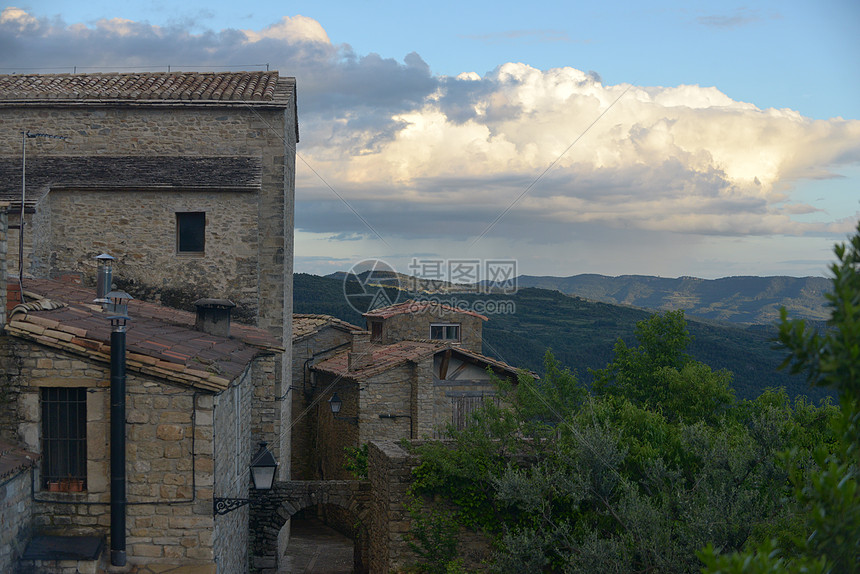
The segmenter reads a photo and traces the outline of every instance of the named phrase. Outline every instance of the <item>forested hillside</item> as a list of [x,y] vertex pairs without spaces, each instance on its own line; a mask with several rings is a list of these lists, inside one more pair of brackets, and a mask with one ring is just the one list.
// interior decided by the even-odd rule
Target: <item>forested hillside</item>
[[[457,295],[457,300],[470,305],[477,299],[497,301],[510,300],[515,304],[516,313],[491,315],[484,325],[484,353],[513,365],[541,373],[544,354],[550,347],[559,362],[575,371],[584,382],[590,382],[589,369],[603,368],[610,360],[616,340],[620,337],[630,343],[636,322],[648,317],[648,312],[628,307],[589,301],[547,289],[526,288],[513,295]],[[774,327],[743,327],[696,321],[688,319],[688,328],[694,339],[689,350],[692,356],[716,369],[728,369],[734,373],[733,385],[739,398],[752,398],[768,387],[785,387],[790,396],[805,394],[815,401],[827,394],[822,389],[809,389],[802,377],[789,375],[776,369],[786,353],[773,349],[771,339],[777,333]],[[298,273],[294,278],[294,311],[298,313],[325,313],[363,327],[365,321],[347,302],[343,292],[343,283],[339,280]],[[393,291],[389,294],[392,300],[405,295]]]

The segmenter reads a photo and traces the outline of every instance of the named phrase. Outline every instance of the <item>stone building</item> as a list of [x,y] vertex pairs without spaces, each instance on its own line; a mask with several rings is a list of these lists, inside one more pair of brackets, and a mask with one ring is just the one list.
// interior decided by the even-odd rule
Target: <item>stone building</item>
[[[213,515],[213,497],[248,498],[248,465],[252,455],[252,402],[255,392],[273,393],[276,358],[284,349],[266,330],[234,324],[228,337],[195,330],[195,315],[141,301],[130,302],[127,341],[127,551],[129,564],[198,565],[197,572],[234,572],[245,572],[248,559],[248,507],[223,516]],[[105,537],[110,525],[110,495],[109,470],[110,324],[92,290],[54,280],[24,279],[25,303],[12,307],[0,345],[0,365],[8,383],[7,390],[13,408],[4,412],[3,438],[15,438],[43,457],[33,483],[33,531],[40,535]],[[34,562],[22,561],[36,572],[53,572],[54,562]]]
[[[23,272],[34,277],[79,277],[84,285],[95,285],[96,255],[107,252],[117,259],[116,285],[137,298],[187,310],[200,298],[228,299],[236,304],[233,319],[268,330],[287,349],[277,360],[280,373],[276,397],[289,388],[291,326],[295,149],[298,139],[295,80],[272,72],[195,73],[191,72],[29,75],[0,75],[0,199],[10,200],[10,227],[17,228],[24,188],[24,229],[9,234],[9,273],[18,276],[19,237],[23,236]],[[255,438],[268,440],[277,459],[284,461],[281,478],[289,477],[289,405],[283,401],[263,406],[280,409],[274,425],[255,433]]]
[[[247,489],[246,470],[251,448],[264,439],[280,463],[278,479],[290,477],[290,400],[283,400],[290,388],[291,325],[295,148],[298,139],[295,80],[274,72],[172,73],[26,75],[0,76],[0,198],[9,201],[8,270],[16,286],[21,275],[27,308],[19,308],[1,340],[2,382],[12,401],[0,406],[2,436],[43,453],[41,406],[68,398],[70,392],[44,389],[71,389],[86,412],[85,431],[97,434],[105,417],[106,347],[99,310],[91,308],[97,254],[107,252],[116,258],[115,284],[134,296],[129,365],[129,450],[140,464],[129,474],[130,491],[140,501],[129,510],[130,559],[218,564],[218,572],[242,572],[242,554],[229,550],[248,509],[213,518],[212,496],[241,496]],[[104,447],[96,434],[83,441],[88,449],[81,492],[51,493],[43,458],[36,487],[39,497],[66,499],[37,503],[33,516],[40,530],[105,530]],[[223,341],[194,331],[193,302],[201,298],[228,299],[235,303],[232,335]],[[38,308],[42,299],[64,305],[58,309]],[[131,343],[134,331],[151,341]],[[52,279],[75,280],[78,287]],[[199,342],[189,348],[184,339]]]
[[[481,354],[481,326],[487,317],[435,303],[409,301],[365,313],[368,331],[352,331],[348,347],[327,358],[310,362],[312,399],[316,407],[314,415],[297,422],[296,429],[304,425],[310,437],[308,448],[302,450],[303,467],[314,473],[306,477],[326,480],[349,478],[344,467],[344,447],[358,447],[373,440],[415,439],[442,436],[448,423],[460,428],[467,424],[469,414],[487,398],[495,397],[496,388],[490,373],[515,382],[518,373],[514,367]],[[333,398],[341,403],[337,415],[329,407]]]

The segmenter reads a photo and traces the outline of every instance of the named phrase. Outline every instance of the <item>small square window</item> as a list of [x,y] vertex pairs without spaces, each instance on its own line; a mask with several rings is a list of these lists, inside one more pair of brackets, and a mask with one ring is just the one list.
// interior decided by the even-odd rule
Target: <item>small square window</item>
[[437,340],[460,341],[460,324],[431,324],[430,340]]
[[176,212],[177,232],[176,231],[177,240],[177,253],[203,253],[205,246],[205,212]]

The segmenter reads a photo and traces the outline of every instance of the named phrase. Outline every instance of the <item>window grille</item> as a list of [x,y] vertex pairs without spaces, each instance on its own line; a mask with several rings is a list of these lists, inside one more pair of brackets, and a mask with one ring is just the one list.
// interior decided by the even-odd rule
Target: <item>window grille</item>
[[42,476],[43,486],[49,490],[81,490],[85,488],[86,474],[86,388],[42,388]]

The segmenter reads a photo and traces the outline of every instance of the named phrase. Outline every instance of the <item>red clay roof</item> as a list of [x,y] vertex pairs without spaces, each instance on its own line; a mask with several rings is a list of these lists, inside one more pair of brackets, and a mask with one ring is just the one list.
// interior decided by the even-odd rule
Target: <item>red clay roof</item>
[[387,345],[372,345],[370,361],[367,366],[349,371],[348,366],[348,352],[341,352],[333,357],[312,366],[313,370],[330,373],[338,376],[355,379],[371,377],[408,362],[415,362],[440,351],[449,350],[474,362],[478,362],[489,366],[498,371],[504,371],[516,375],[517,369],[501,361],[464,349],[449,342],[422,340],[420,341],[403,341]]
[[291,98],[290,90],[284,88],[294,80],[290,78],[279,79],[279,72],[232,72],[210,73],[186,72],[140,73],[53,74],[37,75],[0,75],[0,102],[51,101],[106,101],[191,102],[233,102],[288,103]]
[[[255,357],[284,351],[279,342],[263,329],[232,323],[230,338],[213,336],[194,329],[195,314],[137,300],[129,302],[129,320],[127,334],[127,369],[166,379],[176,383],[217,392],[226,389],[235,378],[242,374]],[[110,323],[101,307],[92,303],[94,292],[69,283],[40,279],[24,279],[25,299],[28,293],[44,297],[15,307],[9,315],[6,333],[103,362],[110,362]]]
[[393,316],[401,314],[429,313],[438,312],[441,310],[455,312],[473,316],[480,318],[485,321],[489,319],[486,316],[470,311],[459,309],[455,307],[431,301],[420,301],[410,300],[404,302],[370,311],[364,314],[365,317],[372,318],[380,318],[384,319]]
[[292,342],[295,343],[300,340],[316,333],[327,326],[331,326],[340,330],[348,332],[356,330],[361,330],[361,328],[332,316],[319,314],[293,314],[292,333]]
[[39,454],[25,450],[8,442],[0,441],[0,482],[4,481],[8,478],[22,471],[35,465],[40,456]]
[[313,370],[329,373],[349,378],[370,377],[405,363],[417,361],[445,348],[447,344],[441,342],[419,341],[403,341],[387,345],[372,345],[371,356],[368,366],[350,371],[348,367],[348,352],[339,353],[333,357],[312,366]]

